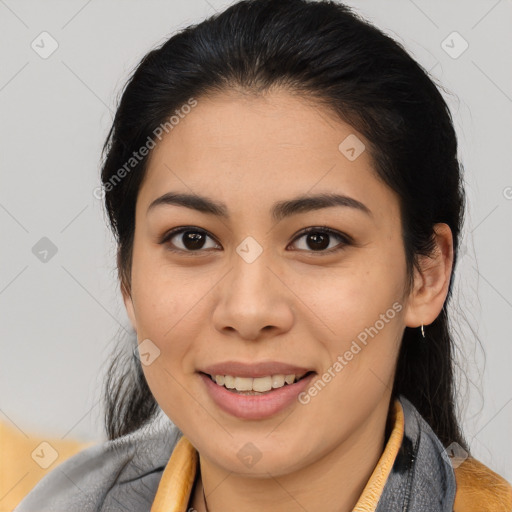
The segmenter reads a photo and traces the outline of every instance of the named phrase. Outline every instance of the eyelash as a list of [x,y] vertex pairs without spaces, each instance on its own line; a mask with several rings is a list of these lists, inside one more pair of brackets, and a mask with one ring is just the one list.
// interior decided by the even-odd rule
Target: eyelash
[[[319,233],[326,234],[338,238],[341,242],[340,244],[330,249],[317,251],[300,249],[299,252],[306,252],[323,255],[335,253],[344,249],[345,246],[353,244],[353,240],[350,236],[334,230],[326,226],[313,226],[303,230],[293,239],[291,243],[294,243],[305,235],[312,233]],[[175,228],[163,235],[158,244],[167,244],[170,251],[175,253],[195,255],[199,255],[206,250],[200,249],[195,251],[173,248],[169,242],[173,237],[188,231],[203,234],[211,238],[218,244],[216,240],[208,234],[208,232],[200,228],[193,226],[185,226],[183,227]]]

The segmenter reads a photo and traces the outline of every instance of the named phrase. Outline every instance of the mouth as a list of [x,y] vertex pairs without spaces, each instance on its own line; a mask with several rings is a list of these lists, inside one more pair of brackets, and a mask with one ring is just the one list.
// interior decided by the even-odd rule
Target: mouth
[[312,371],[308,371],[300,374],[277,374],[258,377],[246,377],[227,375],[213,375],[203,372],[198,372],[207,377],[218,386],[234,394],[244,395],[248,396],[253,395],[264,395],[269,394],[278,389],[284,388],[295,384],[317,372]]
[[[211,373],[199,371],[198,375],[203,383],[206,394],[219,409],[228,414],[243,420],[256,421],[268,419],[290,407],[299,405],[298,398],[311,383],[316,376],[316,371],[307,371],[302,368],[295,368],[296,374],[282,374],[269,372],[273,375],[265,375],[270,369],[264,370],[261,365],[258,369],[250,372],[246,367],[239,370],[245,376],[235,375],[219,375],[220,368]],[[282,369],[292,371],[293,366],[281,365]],[[258,377],[250,377],[251,373],[259,373]],[[277,370],[276,364],[272,369]],[[230,366],[235,370],[234,365]]]

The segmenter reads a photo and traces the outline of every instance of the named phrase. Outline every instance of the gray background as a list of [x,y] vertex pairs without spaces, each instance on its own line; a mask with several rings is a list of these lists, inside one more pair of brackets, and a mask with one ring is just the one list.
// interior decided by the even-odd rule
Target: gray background
[[[53,437],[103,440],[100,394],[103,376],[116,334],[129,326],[116,281],[114,244],[106,225],[101,202],[92,195],[99,182],[100,150],[112,119],[117,97],[129,73],[147,51],[167,39],[175,30],[197,22],[232,2],[208,0],[166,1],[26,1],[0,0],[0,167],[1,171],[0,214],[2,233],[0,276],[1,339],[0,374],[0,419],[30,435],[34,432]],[[449,311],[454,315],[460,365],[471,381],[468,387],[461,381],[460,402],[466,436],[476,457],[512,482],[512,384],[510,364],[512,360],[512,174],[511,170],[512,98],[512,4],[510,0],[474,1],[367,0],[346,2],[400,42],[443,84],[455,121],[465,173],[468,200],[463,253],[455,283],[454,304]],[[51,240],[58,252],[43,262],[32,251],[43,236]],[[39,52],[51,49],[51,40],[40,33],[46,30],[59,46],[53,54],[44,59],[30,46],[34,40]],[[463,49],[464,39],[470,45],[462,54],[452,58]]]

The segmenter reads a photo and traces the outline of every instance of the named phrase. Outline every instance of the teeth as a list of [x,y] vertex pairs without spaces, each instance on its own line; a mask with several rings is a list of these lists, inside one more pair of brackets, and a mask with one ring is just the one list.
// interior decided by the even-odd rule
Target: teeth
[[295,379],[295,375],[291,374],[293,375],[286,375],[285,377],[285,381],[287,384],[291,384],[293,383]]
[[286,375],[278,374],[276,375],[255,378],[239,377],[235,377],[227,375],[216,375],[212,378],[218,385],[226,387],[228,389],[233,389],[237,391],[249,391],[265,392],[282,387],[286,384],[291,385],[302,377],[292,374]]
[[252,386],[252,390],[262,392],[270,391],[272,388],[272,379],[271,375],[266,377],[256,378],[252,379]]
[[285,382],[285,376],[283,375],[276,375],[272,376],[272,388],[278,388],[284,386]]
[[235,377],[234,381],[235,389],[238,391],[251,391],[252,389],[253,379],[249,378]]
[[[224,386],[229,389],[234,389],[235,387],[235,381],[234,377],[230,376],[224,376]],[[221,375],[220,377],[222,377]]]

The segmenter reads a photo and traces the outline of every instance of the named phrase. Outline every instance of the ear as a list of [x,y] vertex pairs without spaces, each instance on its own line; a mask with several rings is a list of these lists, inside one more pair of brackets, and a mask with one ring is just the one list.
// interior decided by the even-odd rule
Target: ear
[[136,320],[134,307],[133,302],[131,295],[124,286],[121,286],[121,290],[125,307],[133,329],[137,332],[137,324]]
[[405,324],[409,327],[418,327],[422,324],[429,325],[437,318],[442,309],[448,292],[453,261],[453,239],[451,230],[446,223],[439,223],[434,226],[436,246],[431,257],[421,256],[419,261],[420,271],[414,268],[414,287],[408,299],[405,317]]

